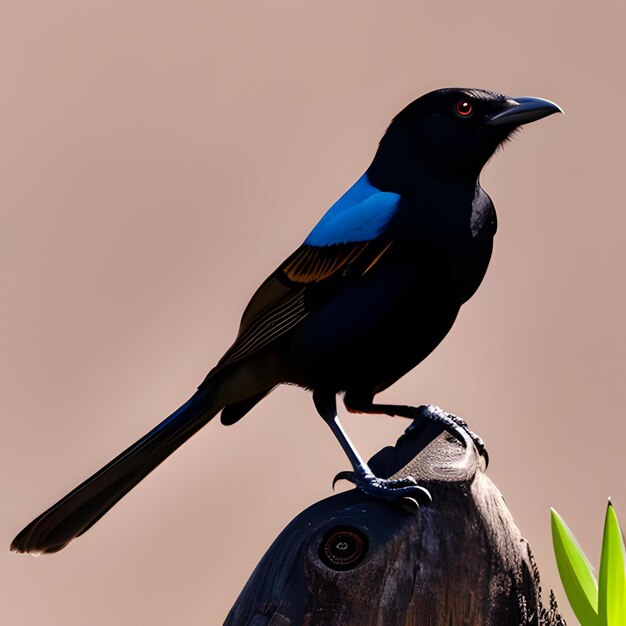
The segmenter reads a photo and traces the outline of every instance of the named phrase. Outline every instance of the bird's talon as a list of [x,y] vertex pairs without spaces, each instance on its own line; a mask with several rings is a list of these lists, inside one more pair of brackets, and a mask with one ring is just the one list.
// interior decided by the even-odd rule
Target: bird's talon
[[462,431],[468,435],[472,441],[478,453],[485,461],[485,468],[489,463],[489,456],[483,440],[471,430],[465,420],[454,414],[443,411],[441,408],[434,405],[421,405],[415,409],[414,416],[414,421],[405,432],[409,432],[419,426],[421,421],[423,423],[428,421],[438,423],[450,434],[462,442],[466,439],[461,432]]
[[417,481],[411,476],[407,476],[400,479],[387,479],[387,485],[392,488],[408,487],[417,486]]
[[372,497],[402,504],[402,501],[407,498],[414,500],[418,507],[424,504],[430,503],[432,499],[429,492],[423,487],[419,486],[414,478],[410,476],[399,479],[385,479],[377,477],[372,474],[357,475],[355,484],[360,491]]
[[[417,510],[423,505],[432,502],[431,494],[423,487],[419,486],[415,478],[408,476],[397,479],[391,479],[379,478],[366,468],[359,468],[356,472],[342,471],[335,476],[332,482],[333,489],[339,480],[346,480],[352,483],[365,494],[375,498],[399,503],[404,508],[413,512]],[[405,507],[404,500],[409,500]]]

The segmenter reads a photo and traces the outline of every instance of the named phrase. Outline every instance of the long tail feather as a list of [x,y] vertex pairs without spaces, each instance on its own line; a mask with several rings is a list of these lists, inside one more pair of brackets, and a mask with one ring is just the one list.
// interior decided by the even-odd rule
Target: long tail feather
[[181,407],[152,430],[25,527],[16,537],[11,545],[11,550],[18,552],[51,553],[59,551],[73,539],[84,533],[127,493],[190,437],[218,413],[221,407],[215,406],[213,389],[209,387],[198,391]]

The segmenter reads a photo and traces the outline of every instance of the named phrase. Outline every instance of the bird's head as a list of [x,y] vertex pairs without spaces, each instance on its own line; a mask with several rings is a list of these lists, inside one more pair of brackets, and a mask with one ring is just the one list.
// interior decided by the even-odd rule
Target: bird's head
[[476,89],[447,88],[431,92],[412,102],[394,118],[381,142],[378,156],[382,156],[387,168],[394,168],[393,161],[400,170],[405,170],[411,163],[441,178],[477,178],[482,168],[499,146],[520,126],[563,110],[554,103],[540,98],[524,97],[513,98],[494,92]]

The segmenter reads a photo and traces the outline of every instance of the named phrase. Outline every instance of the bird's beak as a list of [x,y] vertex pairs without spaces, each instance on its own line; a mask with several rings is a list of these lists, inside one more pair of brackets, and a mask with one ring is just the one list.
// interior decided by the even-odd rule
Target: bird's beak
[[494,115],[488,122],[490,126],[505,125],[517,126],[539,120],[552,114],[557,113],[563,113],[562,109],[555,103],[545,99],[530,97],[518,97],[513,99],[508,99],[504,104],[504,110]]

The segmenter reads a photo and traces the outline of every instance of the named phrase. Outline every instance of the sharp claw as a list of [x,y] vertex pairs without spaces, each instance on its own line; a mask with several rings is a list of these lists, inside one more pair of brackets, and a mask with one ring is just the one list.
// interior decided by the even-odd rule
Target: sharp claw
[[400,502],[403,509],[410,513],[416,514],[424,504],[430,504],[432,501],[432,497],[426,488],[418,487],[422,491],[409,496],[404,496]]
[[414,499],[417,501],[418,507],[423,505],[432,503],[432,497],[430,493],[426,488],[417,486],[420,491],[416,494]]
[[342,471],[337,474],[334,478],[332,482],[332,487],[334,491],[336,483],[341,480],[345,480],[354,484],[358,483],[357,482],[357,478],[353,472],[346,471]]
[[404,497],[401,501],[401,505],[404,510],[410,513],[414,514],[418,512],[420,508],[418,501],[414,498],[410,497]]

